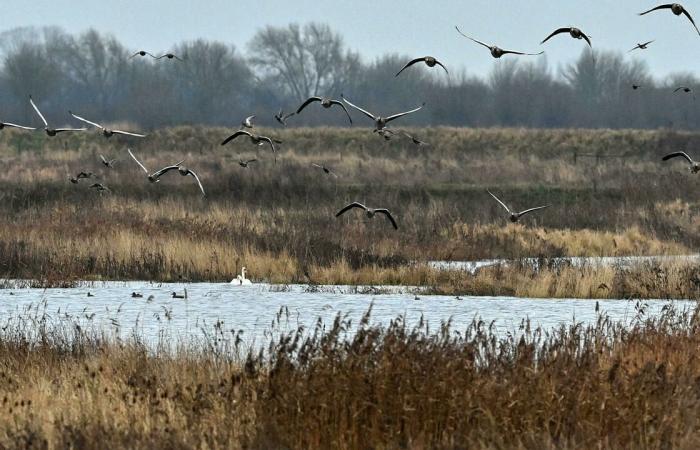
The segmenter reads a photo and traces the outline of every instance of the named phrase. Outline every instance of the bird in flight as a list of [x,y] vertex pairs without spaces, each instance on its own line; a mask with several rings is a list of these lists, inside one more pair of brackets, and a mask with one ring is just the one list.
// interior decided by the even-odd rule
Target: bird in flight
[[95,183],[88,187],[94,189],[101,193],[104,192],[111,192],[109,188],[100,183]]
[[694,27],[699,35],[700,31],[696,25],[694,20],[690,14],[681,4],[677,3],[668,4],[660,5],[649,10],[638,14],[641,16],[645,15],[651,12],[663,9],[670,9],[676,16],[685,15]]
[[334,105],[339,105],[343,110],[347,116],[351,125],[352,125],[352,120],[345,106],[341,101],[326,97],[312,96],[305,101],[297,110],[295,114],[299,115],[303,109],[313,102],[320,102],[321,106],[327,109],[331,108]]
[[489,191],[486,191],[509,213],[509,220],[514,223],[518,222],[521,217],[529,213],[542,209],[550,207],[551,205],[540,206],[524,210],[519,212],[513,211],[507,206],[497,197]]
[[[239,130],[234,133],[222,141],[221,145],[223,146],[240,136],[244,135],[249,137],[252,143],[259,146],[268,143],[272,149],[273,153],[276,153],[276,149],[274,145],[275,141],[269,137],[263,136],[258,135],[245,130]],[[277,143],[281,143],[281,141],[276,141]]]
[[419,111],[425,104],[411,110],[399,113],[386,117],[374,115],[366,110],[359,107],[355,105],[349,101],[341,93],[341,98],[350,106],[364,114],[375,122],[375,130],[379,131],[385,128],[388,123],[396,119],[409,114]]
[[47,122],[43,115],[33,101],[32,97],[30,95],[29,99],[31,105],[44,124],[44,129],[47,135],[52,137],[57,135],[58,133],[65,132],[86,131],[86,128],[81,128],[77,129],[73,128],[53,128],[49,127]]
[[178,169],[184,160],[172,165],[167,166],[155,172],[150,173],[146,168],[135,156],[129,148],[128,152],[137,164],[143,169],[147,176],[148,180],[152,183],[156,183],[160,181],[159,178],[165,173],[171,170]]
[[312,166],[322,169],[324,172],[325,173],[333,176],[337,178],[338,178],[338,175],[336,173],[326,166],[322,164],[312,163]]
[[90,121],[73,113],[70,109],[69,112],[72,116],[78,120],[95,127],[101,130],[103,135],[107,138],[109,138],[116,134],[143,138],[145,135],[136,133],[118,130],[109,129],[95,122]]
[[104,166],[108,168],[113,168],[113,166],[116,161],[116,159],[109,159],[105,158],[101,153],[100,155],[101,161]]
[[139,50],[130,56],[130,59],[135,57],[137,56],[146,57],[144,56],[149,56],[155,59],[157,59],[157,57],[152,54],[151,53],[144,50]]
[[257,159],[253,159],[245,160],[239,158],[239,162],[238,163],[241,167],[246,168],[248,168],[249,164],[253,162],[257,162]]
[[475,39],[461,32],[459,28],[456,25],[455,27],[459,34],[468,39],[474,42],[483,46],[489,50],[493,58],[501,58],[503,55],[508,54],[534,56],[540,55],[544,53],[543,51],[538,53],[527,53],[515,51],[506,50],[502,49],[497,46],[493,45],[489,45],[485,43]]
[[574,27],[563,27],[565,28],[560,28],[554,31],[540,43],[543,44],[555,35],[563,33],[569,33],[572,38],[577,39],[584,39],[588,44],[588,45],[592,47],[589,36],[588,36],[578,28]]
[[667,161],[670,159],[677,157],[682,157],[686,159],[690,165],[690,171],[694,174],[700,172],[700,163],[696,162],[686,153],[682,151],[677,151],[679,152],[675,152],[665,155],[662,159],[663,161]]
[[397,223],[393,217],[388,209],[382,208],[374,209],[376,208],[369,208],[362,204],[358,202],[354,202],[349,204],[336,213],[336,217],[340,216],[349,210],[355,208],[359,208],[364,210],[368,218],[373,218],[377,213],[384,214],[388,219],[391,223],[394,229],[398,229]]
[[180,61],[183,61],[183,59],[172,53],[166,53],[164,54],[154,58],[158,60],[159,60],[163,58],[172,59],[176,59]]
[[401,73],[407,68],[417,63],[422,62],[426,64],[427,66],[431,68],[437,65],[443,68],[445,72],[449,75],[447,68],[439,61],[435,57],[429,56],[425,56],[423,57],[414,59],[408,62],[395,76],[396,78]]
[[647,46],[655,41],[653,40],[643,43],[638,43],[635,47],[628,51],[628,53],[638,49],[645,50],[649,47]]
[[277,122],[284,126],[286,126],[286,120],[297,113],[293,112],[286,115],[283,114],[283,110],[280,108],[279,112],[277,114],[273,115]]

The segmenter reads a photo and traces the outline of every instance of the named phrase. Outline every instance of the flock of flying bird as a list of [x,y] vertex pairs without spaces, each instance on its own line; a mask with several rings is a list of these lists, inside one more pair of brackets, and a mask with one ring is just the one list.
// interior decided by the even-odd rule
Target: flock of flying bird
[[[317,103],[326,110],[335,107],[342,109],[351,126],[353,121],[346,105],[372,120],[374,124],[374,131],[388,141],[398,134],[405,136],[417,145],[429,145],[403,130],[388,128],[390,122],[421,110],[425,104],[410,110],[386,116],[375,114],[351,102],[341,93],[341,100],[323,96],[311,96],[300,105],[293,113],[285,114],[281,108],[274,118],[280,124],[285,127],[288,119],[301,113],[313,103]],[[184,160],[150,172],[129,148],[128,154],[145,173],[149,183],[157,183],[167,173],[177,171],[182,177],[191,176],[196,182],[203,195],[207,196],[199,176],[195,172],[183,165]],[[273,138],[257,134],[254,130],[255,126],[253,122],[256,116],[252,115],[243,120],[240,128],[221,142],[222,146],[242,136],[248,137],[251,143],[256,146],[269,145],[276,159],[276,144],[283,143]],[[362,209],[368,218],[372,218],[379,214],[385,215],[394,228],[398,229],[397,222],[387,208],[370,208],[358,202],[352,202],[337,212],[336,218],[353,209]],[[502,49],[495,45],[490,45],[465,34],[456,26],[456,31],[464,37],[488,49],[493,58],[500,58],[506,55],[537,56],[545,52],[529,53]],[[107,128],[96,122],[88,120],[69,111],[70,115],[77,120],[98,129],[107,138],[117,135],[142,138],[147,135]],[[52,128],[30,95],[29,100],[32,107],[44,125],[43,129],[48,136],[52,137],[65,132],[85,132],[88,128]],[[639,14],[640,16],[661,10],[669,10],[676,16],[684,15],[691,23],[700,36],[700,31],[690,13],[679,3],[660,5]],[[555,30],[544,39],[541,44],[560,34],[567,34],[572,38],[585,41],[591,47],[591,38],[580,29],[575,27],[563,27]],[[516,222],[526,214],[547,208],[552,205],[540,206],[519,211],[512,210],[492,192],[487,192],[507,211],[510,221]],[[430,68],[439,66],[449,75],[448,69],[432,55],[413,59],[407,63],[396,73],[395,78],[414,64],[423,63]],[[700,162],[696,162],[684,151],[670,153],[663,157],[664,161],[678,157],[686,158],[692,173],[700,172]],[[157,56],[145,50],[139,50],[129,57],[148,57],[158,60],[163,59],[185,61],[185,59],[172,53],[167,53]],[[70,182],[77,184],[83,179],[88,179],[94,176],[91,172],[80,172],[75,177],[69,176]],[[7,127],[29,130],[36,130],[36,128],[7,122],[0,122],[0,130]],[[654,40],[636,44],[630,51],[647,49]],[[327,174],[338,177],[331,169],[322,164],[312,163],[313,166],[321,169]],[[116,160],[106,158],[100,154],[102,164],[108,168],[112,168]],[[102,192],[110,192],[109,188],[100,183],[94,183],[90,187]],[[246,168],[258,159],[239,160],[239,166]],[[682,91],[688,93],[692,91],[691,87],[679,86],[674,92]],[[639,89],[639,85],[633,84],[633,89]]]

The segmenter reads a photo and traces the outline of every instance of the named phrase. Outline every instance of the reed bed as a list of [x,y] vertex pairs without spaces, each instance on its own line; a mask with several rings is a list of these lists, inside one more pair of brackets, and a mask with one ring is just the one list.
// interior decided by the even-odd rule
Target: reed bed
[[[698,388],[700,309],[680,311],[668,306],[657,318],[646,317],[644,304],[638,304],[631,324],[612,323],[603,313],[593,325],[567,324],[553,330],[541,330],[524,321],[517,332],[497,334],[493,326],[477,319],[466,329],[454,330],[449,323],[407,325],[400,316],[383,326],[370,325],[371,309],[358,324],[351,324],[339,314],[333,324],[279,333],[260,349],[242,350],[238,333],[217,323],[202,341],[169,351],[149,348],[136,336],[122,342],[65,320],[59,324],[39,311],[9,320],[0,330],[0,445],[4,448],[214,448],[349,448],[651,448],[697,448],[698,442],[700,393]],[[287,327],[283,309],[273,322],[273,330]]]
[[[410,130],[432,145],[420,148],[403,139],[386,142],[366,129],[307,128],[262,130],[284,141],[276,164],[267,148],[251,146],[246,140],[222,147],[217,144],[228,132],[221,128],[180,127],[154,131],[146,140],[106,139],[88,132],[50,140],[39,134],[5,130],[0,134],[0,160],[11,169],[0,173],[0,276],[62,282],[79,279],[228,280],[245,265],[253,279],[278,283],[329,281],[408,284],[435,276],[412,267],[429,261],[574,256],[678,255],[693,253],[700,243],[699,187],[680,163],[659,164],[665,151],[700,142],[696,134],[665,131],[550,130],[426,128]],[[166,177],[158,184],[149,184],[125,150],[131,146],[151,169],[182,159],[201,176],[208,194],[204,200],[190,178]],[[357,211],[338,219],[333,216],[342,205],[355,200],[391,209],[400,223],[398,233],[379,217],[369,221]],[[494,190],[516,209],[541,204],[553,204],[547,211],[525,218],[520,225],[508,224],[504,212],[485,191]],[[82,170],[95,173],[96,179],[74,185],[67,178]],[[336,180],[311,166],[311,162],[326,162],[340,175]],[[112,193],[100,195],[86,187],[94,180],[106,184]],[[237,166],[237,156],[260,158],[248,170]],[[119,159],[113,169],[103,168],[98,155]]]

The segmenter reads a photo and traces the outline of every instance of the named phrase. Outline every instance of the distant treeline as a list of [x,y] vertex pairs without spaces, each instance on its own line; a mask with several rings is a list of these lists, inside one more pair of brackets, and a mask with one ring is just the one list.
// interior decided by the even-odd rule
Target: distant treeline
[[[303,26],[267,27],[258,31],[242,52],[230,44],[201,40],[179,43],[170,50],[185,61],[130,56],[138,49],[128,49],[113,37],[91,30],[75,37],[57,28],[22,28],[0,33],[0,120],[38,124],[26,100],[31,93],[54,126],[70,122],[67,110],[104,122],[129,122],[145,129],[182,124],[235,125],[246,115],[257,114],[259,124],[273,124],[273,114],[283,107],[285,113],[293,111],[308,95],[345,96],[355,103],[381,115],[399,112],[426,102],[425,110],[401,120],[409,125],[564,127],[648,128],[671,127],[689,129],[700,128],[699,104],[692,93],[672,92],[679,85],[694,87],[699,80],[692,74],[674,74],[663,80],[654,79],[642,60],[625,58],[625,54],[585,50],[575,61],[555,71],[548,66],[546,57],[510,58],[497,59],[490,74],[484,78],[469,76],[459,68],[469,61],[444,61],[451,70],[449,77],[439,67],[432,70],[421,64],[410,68],[396,78],[395,73],[411,58],[424,55],[387,55],[366,63],[359,54],[346,48],[341,37],[324,24],[312,23]],[[347,120],[341,111],[323,110],[317,105],[288,121],[290,125],[344,125]],[[355,114],[357,124],[370,123]]]

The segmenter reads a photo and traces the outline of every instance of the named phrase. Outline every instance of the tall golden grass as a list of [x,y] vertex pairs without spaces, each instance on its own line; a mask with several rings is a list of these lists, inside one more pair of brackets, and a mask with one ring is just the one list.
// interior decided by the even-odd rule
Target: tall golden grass
[[[591,325],[576,324],[549,331],[532,328],[524,321],[518,334],[495,335],[491,327],[478,319],[464,330],[454,330],[446,323],[430,332],[426,323],[409,326],[400,317],[385,326],[371,326],[369,313],[353,328],[340,316],[324,329],[291,331],[264,344],[265,354],[241,349],[237,333],[217,325],[206,342],[172,352],[149,350],[137,340],[119,343],[72,325],[49,326],[46,316],[25,318],[3,328],[0,338],[0,445],[4,448],[213,448],[302,448],[306,449],[395,448],[694,448],[700,445],[697,374],[700,370],[699,310],[680,312],[669,308],[656,318],[646,318],[643,305],[629,328],[609,321],[603,314]],[[276,323],[285,320],[281,310]]]

